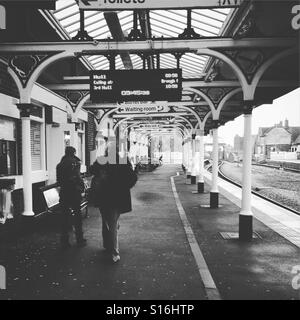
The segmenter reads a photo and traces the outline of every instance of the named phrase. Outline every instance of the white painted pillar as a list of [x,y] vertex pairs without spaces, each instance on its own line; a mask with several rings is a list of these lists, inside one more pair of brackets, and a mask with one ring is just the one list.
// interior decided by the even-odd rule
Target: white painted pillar
[[142,157],[146,156],[146,147],[145,143],[143,143],[142,148]]
[[199,136],[199,168],[198,187],[198,193],[204,193],[204,151],[204,132],[205,131],[201,130]]
[[30,115],[32,106],[29,104],[19,104],[18,107],[20,111],[22,126],[22,163],[23,185],[24,207],[24,211],[22,214],[23,216],[30,217],[34,216],[33,208],[32,204],[33,200],[32,193],[32,172],[31,149],[31,128]]
[[192,170],[193,156],[193,142],[192,138],[190,138],[189,143],[188,147],[189,145],[189,170],[190,174],[192,174]]
[[193,134],[191,143],[192,153],[191,170],[191,184],[196,184],[196,174],[197,176],[196,167],[196,136],[197,135]]
[[185,161],[186,171],[188,171],[189,162],[188,147],[188,140],[185,140],[184,150],[185,156]]
[[242,191],[242,201],[240,214],[239,219],[239,237],[241,240],[248,241],[252,239],[253,229],[253,216],[251,203],[252,195],[252,183],[251,179],[252,163],[252,105],[245,108],[246,110],[244,114],[244,130],[243,153],[243,168]]
[[210,207],[213,208],[217,208],[219,205],[219,199],[218,178],[218,172],[219,152],[218,131],[218,121],[215,120],[213,131],[213,138],[212,167],[212,185],[210,193]]
[[137,154],[140,161],[142,153],[141,150],[141,143],[139,142],[137,142]]
[[186,151],[186,145],[185,141],[183,141],[182,156],[182,162],[185,169],[187,168],[187,164]]
[[187,151],[186,149],[187,157],[187,179],[190,179],[191,177],[191,163],[192,159],[191,154],[191,138],[188,138],[186,145],[187,145]]

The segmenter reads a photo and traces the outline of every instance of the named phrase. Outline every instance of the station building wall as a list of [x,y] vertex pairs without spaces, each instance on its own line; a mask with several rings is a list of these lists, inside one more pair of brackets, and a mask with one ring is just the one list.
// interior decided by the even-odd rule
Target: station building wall
[[[77,150],[77,156],[81,159],[82,163],[81,172],[86,173],[88,164],[90,151],[94,149],[95,138],[90,143],[89,139],[93,137],[94,128],[92,119],[84,109],[78,113],[76,123],[69,123],[74,120],[70,115],[72,111],[68,105],[67,101],[58,95],[38,84],[35,84],[32,94],[32,101],[37,107],[33,115],[31,115],[31,144],[32,166],[33,194],[33,207],[36,214],[42,210],[43,205],[39,188],[56,182],[56,165],[60,160],[64,153],[64,149],[68,145],[74,146]],[[23,194],[22,190],[23,186],[22,165],[22,146],[21,125],[20,113],[17,107],[18,99],[18,91],[10,77],[0,67],[0,174],[0,178],[12,178],[16,180],[15,190],[13,193],[13,199],[15,210],[15,214],[20,214],[23,209]]]

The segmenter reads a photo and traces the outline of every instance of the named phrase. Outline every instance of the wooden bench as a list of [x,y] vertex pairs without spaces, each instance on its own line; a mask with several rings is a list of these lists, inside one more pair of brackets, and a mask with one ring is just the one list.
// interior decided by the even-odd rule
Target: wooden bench
[[[54,184],[46,186],[40,189],[43,195],[45,202],[46,207],[46,211],[42,213],[54,213],[59,212],[60,208],[59,197],[59,190],[60,188],[58,184]],[[89,216],[88,215],[88,204],[87,195],[89,187],[89,185],[87,181],[83,181],[85,182],[86,190],[86,196],[82,199],[80,207],[82,213],[85,209],[85,217]],[[71,211],[72,215],[73,211]]]

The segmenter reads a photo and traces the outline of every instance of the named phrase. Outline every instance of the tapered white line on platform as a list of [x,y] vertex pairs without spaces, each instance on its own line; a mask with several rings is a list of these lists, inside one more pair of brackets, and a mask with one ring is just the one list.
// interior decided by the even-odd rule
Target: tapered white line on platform
[[185,211],[182,205],[177,192],[174,180],[175,175],[174,177],[171,177],[171,184],[176,204],[181,220],[183,224],[186,235],[197,265],[200,275],[206,291],[207,296],[209,300],[222,300],[219,292],[213,279],[196,239],[190,224],[188,221]]

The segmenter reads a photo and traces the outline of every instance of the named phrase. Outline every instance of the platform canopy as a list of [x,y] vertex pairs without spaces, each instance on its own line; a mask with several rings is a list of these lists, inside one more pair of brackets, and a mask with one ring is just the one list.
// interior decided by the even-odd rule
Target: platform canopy
[[[110,15],[100,11],[88,11],[85,15],[85,29],[92,38],[99,39],[113,38],[114,28],[116,29],[117,21],[119,21],[122,32],[124,36],[128,36],[132,31],[134,15],[132,11],[116,11],[115,21],[115,25],[113,26],[114,21],[110,18],[104,18]],[[183,33],[186,27],[187,15],[187,10],[158,10],[150,11],[148,23],[150,27],[148,31],[149,38],[153,37],[158,38],[174,38]],[[196,32],[202,37],[213,37],[220,36],[234,9],[226,8],[217,9],[199,9],[193,10],[192,18],[192,26]],[[57,0],[57,10],[52,12],[54,16],[70,37],[75,37],[80,28],[80,19],[79,8],[75,0]],[[182,58],[181,63],[184,79],[199,78],[205,71],[208,61],[208,57],[199,56],[193,53],[189,53]],[[95,69],[109,69],[109,63],[105,57],[101,56],[92,56],[87,59]],[[176,67],[176,60],[174,56],[170,54],[165,54],[161,56],[161,68],[172,68]],[[143,63],[141,59],[138,55],[131,56],[132,66],[135,70],[143,68]],[[126,66],[119,55],[115,64],[117,69],[125,69]],[[118,36],[122,37],[121,32]],[[144,15],[142,19],[146,19]]]
[[[104,104],[96,104],[90,100],[89,73],[94,70],[183,69],[182,101],[166,102],[172,109],[170,113],[180,113],[182,107],[187,107],[185,118],[192,122],[194,129],[202,121],[205,132],[234,119],[245,112],[250,104],[252,108],[267,103],[271,103],[277,98],[299,87],[299,32],[292,22],[296,19],[298,0],[279,1],[275,0],[213,1],[209,2],[204,0],[182,2],[174,8],[169,8],[170,0],[161,1],[161,8],[144,7],[135,10],[131,7],[115,6],[113,11],[99,11],[94,8],[103,3],[117,4],[119,2],[99,0],[92,1],[56,0],[56,10],[41,10],[29,13],[22,9],[18,14],[15,8],[11,13],[19,27],[18,34],[8,30],[0,34],[0,56],[7,61],[12,73],[21,81],[21,90],[28,90],[31,81],[37,81],[65,98],[75,113],[81,108],[94,112],[99,122],[97,109],[109,110],[117,106]],[[30,17],[31,31],[25,30]],[[138,0],[119,3],[138,4]],[[88,10],[79,10],[85,6],[89,7]],[[144,120],[150,121],[147,116]]]

